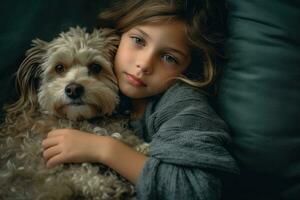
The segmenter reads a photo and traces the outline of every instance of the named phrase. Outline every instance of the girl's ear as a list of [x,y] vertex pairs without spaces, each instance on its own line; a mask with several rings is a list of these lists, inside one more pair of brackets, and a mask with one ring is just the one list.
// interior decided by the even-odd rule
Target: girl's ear
[[14,103],[4,107],[8,114],[17,114],[21,112],[31,112],[36,110],[38,106],[38,102],[37,93],[38,90],[40,77],[42,72],[42,68],[41,66],[43,62],[44,57],[48,47],[48,43],[41,40],[37,39],[32,41],[32,45],[33,47],[27,50],[25,58],[18,69],[16,76],[16,87],[18,91],[20,96],[18,100]]

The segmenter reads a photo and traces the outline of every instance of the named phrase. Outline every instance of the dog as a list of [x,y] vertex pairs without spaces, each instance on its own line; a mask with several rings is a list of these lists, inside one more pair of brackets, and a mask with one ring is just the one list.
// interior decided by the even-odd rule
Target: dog
[[119,99],[117,81],[113,71],[113,59],[119,43],[119,38],[112,29],[95,29],[92,33],[88,33],[84,28],[76,27],[62,33],[56,38],[49,42],[38,39],[32,41],[33,47],[28,50],[25,58],[17,71],[16,79],[20,97],[16,102],[6,107],[6,118],[0,129],[0,199],[10,200],[21,199],[41,199],[45,200],[80,199],[101,199],[105,200],[120,199],[135,199],[134,187],[114,171],[100,164],[91,163],[73,164],[63,164],[52,169],[47,169],[43,160],[41,143],[49,131],[58,128],[74,128],[100,135],[109,135],[121,140],[134,148],[138,151],[147,154],[149,146],[136,136],[134,132],[128,129],[128,121],[126,117],[117,115],[111,116],[119,103]]

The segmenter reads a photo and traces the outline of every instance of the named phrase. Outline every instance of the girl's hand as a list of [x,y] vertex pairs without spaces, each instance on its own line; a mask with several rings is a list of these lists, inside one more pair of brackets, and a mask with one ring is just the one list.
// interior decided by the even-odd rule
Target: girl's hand
[[48,133],[47,138],[42,143],[44,159],[48,168],[51,168],[64,163],[98,162],[108,166],[116,171],[125,178],[135,184],[136,183],[144,165],[148,158],[147,156],[137,152],[133,149],[120,141],[108,136],[100,136],[88,133],[73,129],[57,129]]
[[47,138],[42,142],[43,154],[44,159],[48,168],[51,168],[57,165],[64,163],[71,163],[94,162],[101,162],[101,154],[102,146],[105,141],[105,136],[99,136],[77,130],[73,129],[57,129],[48,133]]

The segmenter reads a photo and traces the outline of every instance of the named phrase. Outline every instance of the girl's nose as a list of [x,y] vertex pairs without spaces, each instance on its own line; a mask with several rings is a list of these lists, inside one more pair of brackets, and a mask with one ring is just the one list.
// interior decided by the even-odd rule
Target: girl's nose
[[144,65],[140,65],[140,64],[136,66],[139,68],[140,68],[142,73],[148,75],[152,73],[152,70],[150,66]]
[[152,73],[153,71],[154,58],[154,54],[150,52],[144,52],[144,53],[139,55],[138,57],[138,61],[136,65],[136,67],[138,67],[143,73],[148,75]]

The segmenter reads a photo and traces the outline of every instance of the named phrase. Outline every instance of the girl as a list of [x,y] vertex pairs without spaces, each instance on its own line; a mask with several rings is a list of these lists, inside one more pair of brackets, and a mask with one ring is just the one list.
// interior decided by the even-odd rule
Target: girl
[[115,58],[115,73],[117,77],[120,90],[132,102],[131,124],[145,140],[150,143],[150,151],[149,156],[142,155],[116,139],[105,136],[98,136],[72,129],[62,129],[51,131],[43,142],[43,156],[49,168],[63,163],[76,162],[98,162],[108,166],[136,185],[138,199],[168,199],[172,200],[195,199],[219,199],[221,194],[221,174],[229,174],[238,172],[235,162],[226,149],[229,139],[228,130],[225,124],[215,113],[209,104],[208,99],[203,91],[205,87],[212,83],[216,74],[213,60],[216,54],[214,48],[221,39],[219,33],[222,28],[221,13],[225,11],[218,8],[222,6],[222,1],[205,0],[201,1],[181,0],[129,0],[118,2],[117,6],[101,15],[101,19],[120,33],[121,39]]

